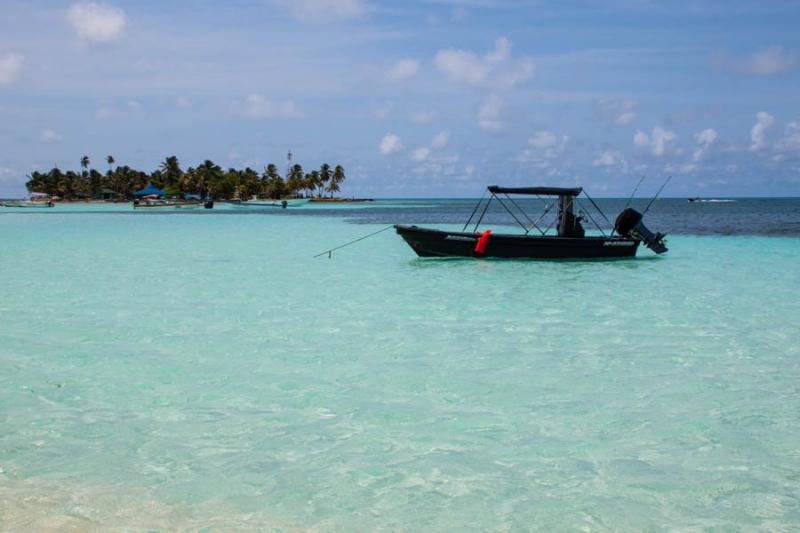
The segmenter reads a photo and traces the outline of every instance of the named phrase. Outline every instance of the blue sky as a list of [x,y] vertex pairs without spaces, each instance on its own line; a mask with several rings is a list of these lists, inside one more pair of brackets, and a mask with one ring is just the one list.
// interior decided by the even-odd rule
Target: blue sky
[[152,171],[168,155],[177,155],[184,168],[209,158],[223,166],[263,168],[269,161],[283,166],[288,148],[305,168],[341,163],[347,171],[344,194],[379,197],[476,196],[488,185],[582,185],[598,196],[626,196],[642,175],[648,175],[642,193],[653,192],[667,175],[673,175],[667,196],[800,195],[800,3],[786,2],[613,0],[609,1],[443,0],[412,1],[324,0],[138,1],[76,2],[4,0],[0,23],[0,197],[24,195],[25,174],[54,166],[77,169],[84,153],[102,170],[108,153],[120,163]]

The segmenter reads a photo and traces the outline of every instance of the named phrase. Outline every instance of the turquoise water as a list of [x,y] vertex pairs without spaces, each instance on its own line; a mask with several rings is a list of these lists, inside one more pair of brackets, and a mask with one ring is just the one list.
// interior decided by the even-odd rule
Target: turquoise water
[[800,238],[672,235],[669,254],[657,258],[644,248],[635,261],[565,262],[421,260],[390,230],[326,258],[312,259],[313,254],[381,228],[332,217],[24,213],[0,215],[0,524],[3,530],[160,531],[470,531],[795,530],[800,524],[800,272]]

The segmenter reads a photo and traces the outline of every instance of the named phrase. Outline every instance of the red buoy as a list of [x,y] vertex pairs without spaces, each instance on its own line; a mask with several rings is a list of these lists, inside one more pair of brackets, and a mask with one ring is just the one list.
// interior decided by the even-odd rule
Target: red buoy
[[493,230],[487,228],[481,235],[478,239],[475,248],[475,253],[484,254],[488,242],[489,236]]

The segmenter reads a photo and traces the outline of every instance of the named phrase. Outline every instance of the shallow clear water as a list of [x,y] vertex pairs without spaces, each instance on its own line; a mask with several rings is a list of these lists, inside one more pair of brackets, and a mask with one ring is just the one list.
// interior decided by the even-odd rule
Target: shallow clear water
[[636,260],[601,262],[419,260],[391,230],[317,260],[312,255],[382,227],[363,218],[286,212],[286,216],[225,216],[80,212],[0,214],[0,470],[0,522],[3,530],[108,530],[447,531],[734,529],[793,530],[800,522],[800,272],[800,239],[795,237],[673,235],[665,257],[641,250]]

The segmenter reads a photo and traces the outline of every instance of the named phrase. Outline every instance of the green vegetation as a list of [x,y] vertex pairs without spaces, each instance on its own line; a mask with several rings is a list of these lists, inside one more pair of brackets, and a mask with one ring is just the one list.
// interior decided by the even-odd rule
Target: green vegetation
[[56,167],[45,173],[36,171],[31,173],[26,184],[28,191],[49,194],[67,200],[101,198],[127,199],[136,191],[152,183],[171,195],[193,194],[208,195],[216,199],[248,199],[254,196],[271,199],[329,195],[332,199],[334,194],[340,191],[340,184],[346,179],[343,166],[338,165],[333,169],[326,163],[319,169],[305,174],[301,165],[293,165],[284,179],[279,173],[275,164],[270,164],[260,173],[248,167],[243,170],[231,168],[224,170],[209,160],[183,171],[176,156],[167,157],[154,172],[148,173],[125,166],[112,167],[116,160],[110,155],[105,158],[109,170],[104,174],[92,168],[89,156],[84,156],[80,159],[81,171],[62,171]]

